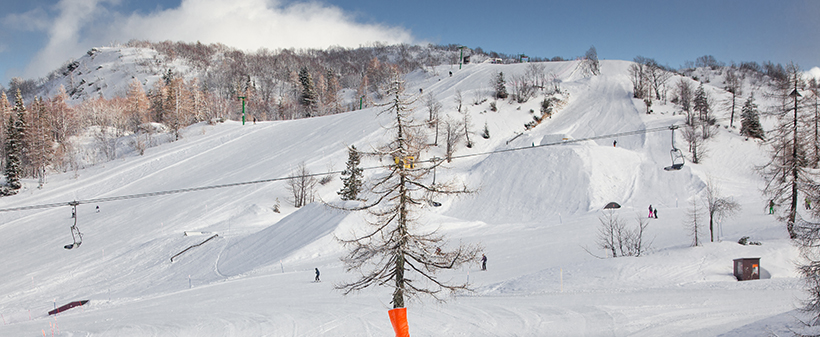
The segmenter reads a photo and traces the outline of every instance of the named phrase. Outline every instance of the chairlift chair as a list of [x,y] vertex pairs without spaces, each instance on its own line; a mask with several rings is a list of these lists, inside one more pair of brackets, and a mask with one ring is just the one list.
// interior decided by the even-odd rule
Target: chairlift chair
[[73,240],[73,243],[64,246],[65,249],[71,249],[79,247],[82,242],[82,234],[79,230],[77,226],[77,214],[76,207],[79,203],[75,201],[69,204],[73,207],[73,213],[74,223],[70,228]]
[[684,166],[685,160],[681,150],[675,147],[675,142],[674,131],[679,127],[677,126],[673,125],[669,127],[672,131],[672,142],[671,140],[672,148],[670,154],[672,162],[672,166],[664,167],[664,170],[668,171],[679,170]]

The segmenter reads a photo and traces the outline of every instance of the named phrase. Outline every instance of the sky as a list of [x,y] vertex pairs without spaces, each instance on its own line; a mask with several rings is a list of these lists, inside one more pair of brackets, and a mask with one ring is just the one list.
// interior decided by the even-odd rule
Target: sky
[[652,58],[675,69],[706,54],[726,63],[748,61],[782,63],[796,62],[802,69],[820,74],[820,54],[820,0],[766,1],[760,0],[622,1],[600,0],[578,1],[444,1],[320,0],[314,1],[260,0],[32,0],[25,1],[0,0],[3,10],[0,16],[0,83],[7,84],[12,77],[40,78],[94,47],[113,45],[135,39],[157,41],[217,42],[244,50],[291,48],[325,48],[331,46],[356,47],[374,42],[422,44],[459,44],[507,54],[525,54],[530,56],[575,58],[594,45],[600,59],[632,60],[636,55]]

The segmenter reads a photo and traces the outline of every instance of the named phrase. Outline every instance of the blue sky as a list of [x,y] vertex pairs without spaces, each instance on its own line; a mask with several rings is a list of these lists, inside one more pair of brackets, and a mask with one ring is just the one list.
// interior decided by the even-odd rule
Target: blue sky
[[446,1],[322,0],[310,2],[278,0],[44,0],[13,1],[4,0],[0,23],[0,82],[6,85],[11,77],[35,78],[43,76],[73,58],[79,58],[90,48],[134,39],[217,42],[247,50],[286,48],[322,48],[332,45],[355,47],[375,40],[387,42],[458,44],[511,54],[521,53],[543,57],[573,57],[581,55],[591,46],[595,46],[601,59],[631,60],[637,55],[654,58],[660,63],[676,68],[703,55],[714,55],[719,61],[794,62],[807,70],[820,65],[820,0],[762,1],[758,0],[624,1],[603,0],[599,1]]

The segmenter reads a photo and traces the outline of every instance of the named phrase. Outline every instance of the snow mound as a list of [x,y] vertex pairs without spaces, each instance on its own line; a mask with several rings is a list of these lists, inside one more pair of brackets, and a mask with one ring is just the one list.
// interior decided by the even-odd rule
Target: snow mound
[[217,264],[217,271],[224,276],[234,276],[249,272],[257,268],[275,263],[304,246],[330,234],[349,213],[328,207],[320,203],[312,203],[303,207],[276,223],[256,233],[247,236],[227,246],[222,253]]

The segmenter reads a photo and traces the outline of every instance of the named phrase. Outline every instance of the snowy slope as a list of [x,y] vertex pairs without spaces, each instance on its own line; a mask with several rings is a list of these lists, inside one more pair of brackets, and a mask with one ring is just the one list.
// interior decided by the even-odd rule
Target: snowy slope
[[[657,105],[655,114],[643,114],[643,103],[631,98],[627,61],[602,61],[602,75],[586,79],[576,71],[577,61],[545,63],[546,71],[557,75],[568,104],[535,128],[524,133],[524,124],[532,120],[530,109],[538,111],[541,97],[519,104],[498,101],[499,112],[489,111],[490,101],[467,105],[476,131],[488,124],[491,139],[474,135],[475,147],[458,149],[457,155],[478,155],[452,161],[437,179],[460,179],[479,191],[471,196],[440,200],[444,207],[424,209],[423,226],[437,228],[455,242],[482,243],[489,259],[487,272],[477,267],[444,273],[442,277],[469,280],[476,290],[441,304],[422,298],[408,304],[410,331],[415,336],[639,336],[744,335],[780,331],[797,324],[790,318],[803,293],[794,268],[798,255],[781,225],[764,212],[759,179],[750,168],[765,159],[762,147],[723,127],[704,162],[670,173],[661,169],[670,164],[671,132],[665,131],[563,143],[563,139],[579,140],[680,123],[672,105]],[[79,205],[78,226],[85,235],[82,247],[68,251],[61,247],[70,242],[71,210],[67,207],[0,213],[0,270],[4,271],[0,284],[1,336],[35,336],[51,333],[62,336],[321,336],[384,336],[392,334],[387,315],[390,289],[376,289],[345,297],[332,286],[357,276],[345,273],[339,260],[344,251],[333,237],[346,235],[365,221],[360,214],[340,212],[315,203],[297,210],[290,206],[284,180],[302,162],[314,173],[343,169],[349,144],[367,150],[389,137],[390,118],[375,108],[319,118],[243,125],[236,122],[188,127],[182,140],[146,150],[145,154],[51,177],[42,191],[31,180],[19,195],[0,199],[0,209],[273,179],[264,183]],[[468,101],[486,91],[498,70],[509,76],[526,72],[526,65],[471,64],[408,74],[408,92],[433,93],[452,117],[457,117],[454,97],[459,90]],[[595,242],[602,206],[612,200],[624,205],[616,214],[632,225],[650,203],[661,210],[648,229],[653,249],[644,257],[604,259]],[[689,200],[703,190],[707,177],[719,183],[721,193],[742,203],[743,211],[720,225],[721,241],[692,248],[684,224]],[[763,280],[737,283],[732,275],[732,258],[761,257]],[[341,184],[337,176],[319,189],[318,200],[335,201]],[[89,298],[91,303],[54,317],[45,314],[56,305]],[[760,246],[742,246],[735,243],[743,235],[764,243]],[[213,236],[217,237],[170,260],[172,256]],[[314,267],[321,270],[323,283],[312,283]],[[417,121],[426,118],[426,110],[417,108]],[[441,147],[423,156],[444,156]],[[277,199],[281,202],[281,214],[272,211]],[[182,236],[185,231],[205,232],[198,236]],[[486,152],[516,148],[521,150],[490,154]]]

